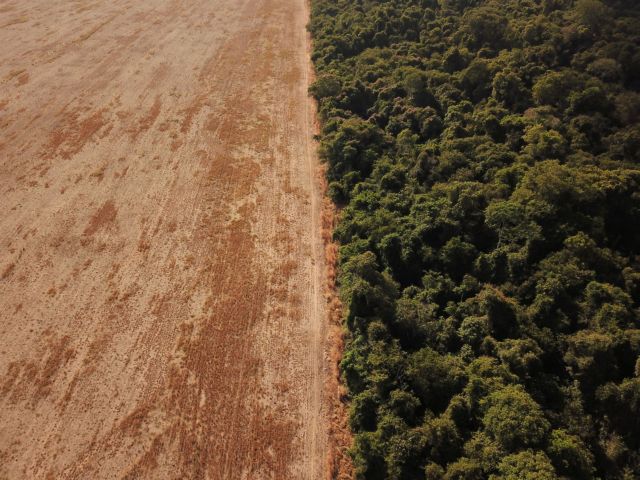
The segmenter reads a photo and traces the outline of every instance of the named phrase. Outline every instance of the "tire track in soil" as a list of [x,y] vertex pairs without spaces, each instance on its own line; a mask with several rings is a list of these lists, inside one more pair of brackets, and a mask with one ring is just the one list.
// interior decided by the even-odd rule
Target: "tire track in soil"
[[54,2],[13,0],[0,7],[0,128],[0,333],[5,340],[0,346],[0,478],[244,478],[326,478],[330,405],[323,387],[329,374],[321,217],[322,199],[317,174],[308,70],[307,6],[303,0],[172,0],[93,2],[85,0]]

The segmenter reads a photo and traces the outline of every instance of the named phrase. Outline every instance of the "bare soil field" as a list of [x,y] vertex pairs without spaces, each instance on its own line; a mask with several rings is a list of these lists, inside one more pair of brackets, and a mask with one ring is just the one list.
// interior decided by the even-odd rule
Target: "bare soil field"
[[306,0],[9,0],[0,2],[0,478],[5,479],[255,479],[326,478],[327,472],[329,403],[323,386],[328,367],[324,248],[320,231],[322,202],[313,137],[314,107],[307,95],[309,71]]

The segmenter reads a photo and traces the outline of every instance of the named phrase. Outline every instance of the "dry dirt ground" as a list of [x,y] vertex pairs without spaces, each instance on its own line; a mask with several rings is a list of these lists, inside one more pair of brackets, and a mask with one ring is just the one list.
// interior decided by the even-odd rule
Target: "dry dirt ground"
[[316,170],[312,104],[307,95],[309,72],[308,8],[304,0],[0,0],[0,479],[130,479],[325,478],[327,447],[326,409],[322,385],[327,361],[322,242],[319,230],[321,201]]

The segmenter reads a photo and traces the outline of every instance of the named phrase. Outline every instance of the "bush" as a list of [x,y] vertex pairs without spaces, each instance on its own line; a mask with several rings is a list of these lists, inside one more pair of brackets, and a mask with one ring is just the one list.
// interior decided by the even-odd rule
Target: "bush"
[[520,448],[540,446],[546,438],[550,425],[544,416],[541,408],[520,386],[508,386],[488,396],[485,402],[486,412],[482,419],[486,432],[507,450],[514,451]]

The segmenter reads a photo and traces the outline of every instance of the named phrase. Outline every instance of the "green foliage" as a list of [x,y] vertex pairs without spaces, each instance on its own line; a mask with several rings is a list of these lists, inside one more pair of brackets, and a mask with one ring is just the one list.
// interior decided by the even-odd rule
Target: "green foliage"
[[565,69],[558,71],[551,71],[539,77],[533,86],[532,90],[533,98],[538,105],[545,105],[560,106],[565,105],[572,91],[580,86],[580,81],[577,73],[572,70]]
[[589,480],[593,478],[593,456],[579,437],[569,434],[563,430],[554,430],[551,435],[548,450],[549,455],[558,473],[569,476],[578,480]]
[[413,389],[424,405],[428,405],[432,411],[441,411],[446,407],[453,395],[461,391],[465,383],[465,372],[461,361],[456,356],[450,355],[443,356],[429,348],[425,348],[413,354],[410,359],[407,374],[408,381],[413,385]]
[[598,32],[604,23],[605,25],[610,18],[611,14],[609,8],[604,3],[599,0],[577,0],[575,7],[575,16],[578,22],[595,32]]
[[550,426],[538,404],[519,386],[508,386],[490,395],[484,400],[486,412],[482,418],[482,422],[488,435],[494,439],[507,451],[515,451],[521,448],[540,446],[545,439]]
[[332,74],[326,74],[318,78],[309,89],[310,93],[319,100],[329,97],[335,96],[339,94],[342,88],[339,77]]
[[510,455],[504,458],[498,466],[498,473],[490,476],[489,480],[555,480],[558,478],[548,457],[543,452],[536,452],[529,450],[525,450],[519,453]]
[[340,245],[339,284],[348,335],[341,371],[350,393],[350,423],[356,437],[351,452],[359,479],[623,479],[640,477],[640,131],[640,5],[629,0],[312,0],[310,29],[314,40],[312,57],[319,75],[309,91],[318,101],[321,122],[320,153],[328,165],[329,193],[342,209],[335,236]]

